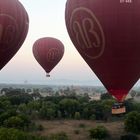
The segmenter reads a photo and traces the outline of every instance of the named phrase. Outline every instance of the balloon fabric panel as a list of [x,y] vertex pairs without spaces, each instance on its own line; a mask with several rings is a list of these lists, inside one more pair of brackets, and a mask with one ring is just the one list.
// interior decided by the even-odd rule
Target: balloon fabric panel
[[26,37],[28,30],[29,22],[28,15],[26,11],[22,5],[18,0],[0,0],[0,68],[1,70],[16,53],[19,49],[23,43]]
[[63,56],[64,52],[64,47],[62,43],[57,39],[50,37],[43,37],[45,38],[41,38],[36,41],[33,46],[33,53],[35,58],[38,62],[43,68],[46,72],[47,73],[48,73],[56,66]]
[[140,54],[139,56],[140,48],[140,4],[139,0],[134,0],[129,2],[116,0],[116,1],[109,0],[103,1],[105,0],[67,0],[65,13],[66,25],[69,35],[73,43],[78,51],[89,66],[101,81],[109,92],[114,96],[115,96],[118,101],[123,101],[125,96],[127,95],[129,91],[137,81],[140,76]]

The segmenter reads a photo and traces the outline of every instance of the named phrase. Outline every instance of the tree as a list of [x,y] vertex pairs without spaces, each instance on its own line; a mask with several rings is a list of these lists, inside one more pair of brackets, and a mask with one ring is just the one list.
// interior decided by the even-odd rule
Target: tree
[[[19,130],[12,128],[0,128],[0,140],[48,140],[48,138],[46,137],[33,136],[29,134]],[[61,139],[57,139],[55,140],[59,140]]]
[[135,107],[134,109],[134,100],[132,99],[127,99],[126,101],[125,99],[124,105],[125,103],[126,111],[127,112],[129,112],[134,111]]
[[93,114],[90,116],[90,120],[95,120],[96,118],[95,114]]
[[54,119],[55,115],[55,110],[52,108],[45,108],[43,107],[41,108],[39,114],[40,112],[40,116],[41,118],[51,120],[49,119]]
[[46,115],[47,119],[52,120],[50,119],[54,119],[55,115],[55,110],[52,108],[48,108],[47,111],[47,117]]
[[133,104],[133,111],[137,111],[140,112],[140,103],[138,102],[133,102],[132,106]]
[[14,105],[19,105],[25,103],[26,104],[31,101],[33,100],[32,96],[26,93],[22,93],[18,92],[18,93],[14,91],[9,91],[11,92],[7,93],[7,95],[6,95],[13,106]]
[[62,114],[58,109],[57,114],[57,118],[60,119],[62,118]]
[[20,129],[24,126],[24,122],[20,117],[16,116],[13,116],[8,119],[4,121],[4,125],[7,127],[11,127]]
[[101,100],[112,99],[114,98],[108,93],[103,93],[105,94],[101,94]]
[[121,140],[138,140],[138,139],[137,135],[132,133],[129,133],[121,136]]
[[6,110],[4,113],[0,114],[0,124],[3,124],[5,120],[6,120],[13,116],[17,115],[16,110],[12,109],[10,110]]
[[35,92],[31,94],[32,98],[35,100],[37,100],[41,98],[41,94],[39,92]]
[[79,112],[75,112],[74,118],[77,120],[80,120],[81,117]]
[[93,128],[89,130],[90,134],[90,137],[93,139],[101,140],[107,137],[108,135],[107,129],[103,126],[98,126],[95,128]]
[[66,116],[70,118],[73,117],[74,117],[75,112],[77,112],[79,108],[79,102],[77,100],[73,99],[66,99],[68,98],[64,99],[59,102],[59,106],[60,110],[62,113],[63,117],[67,117]]
[[27,137],[27,136],[24,132],[11,128],[13,129],[9,128],[11,129],[5,128],[0,128],[0,140],[26,140],[24,139],[28,140]]
[[23,124],[23,126],[27,126],[28,127],[31,122],[30,117],[24,114],[20,114],[16,116],[19,117],[21,120],[22,118]]
[[38,101],[30,101],[27,105],[27,106],[30,111],[30,112],[35,111],[39,111],[41,106],[41,103]]
[[103,115],[104,113],[103,117],[104,115],[103,119],[106,121],[108,121],[111,117],[112,116],[111,111],[112,105],[114,104],[114,100],[110,99],[107,99],[102,101],[103,109]]
[[126,131],[128,132],[137,133],[135,134],[140,134],[140,113],[136,112],[138,111],[134,111],[132,112],[131,112],[127,114],[124,122],[125,128]]
[[97,101],[95,104],[95,111],[96,119],[98,120],[102,120],[104,117],[104,106],[101,101]]
[[90,115],[90,111],[91,112],[88,107],[84,107],[82,113],[82,117],[85,119],[89,119]]
[[18,107],[18,112],[21,113],[28,114],[29,111],[27,110],[29,110],[26,104],[20,104]]

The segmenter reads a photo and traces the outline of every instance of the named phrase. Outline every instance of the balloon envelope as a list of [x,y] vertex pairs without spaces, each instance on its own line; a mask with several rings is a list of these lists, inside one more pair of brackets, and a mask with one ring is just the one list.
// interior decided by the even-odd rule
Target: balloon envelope
[[28,31],[29,21],[27,13],[22,4],[17,0],[0,0],[0,68],[1,70],[16,53],[19,49],[23,43],[26,37]]
[[47,73],[48,73],[56,66],[63,56],[64,52],[64,47],[61,41],[57,39],[49,37],[43,37],[45,38],[41,38],[36,41],[35,42],[33,46],[33,54],[35,58],[38,62],[43,68],[46,72]]
[[65,17],[67,29],[70,37],[76,48],[81,55],[90,67],[95,73],[104,85],[109,92],[114,96],[115,96],[118,101],[123,101],[125,97],[133,86],[136,83],[140,76],[140,0],[67,0],[65,13]]

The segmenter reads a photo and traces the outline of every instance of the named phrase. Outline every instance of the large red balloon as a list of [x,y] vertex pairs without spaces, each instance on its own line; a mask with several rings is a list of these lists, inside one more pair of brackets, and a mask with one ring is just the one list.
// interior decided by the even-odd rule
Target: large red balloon
[[75,46],[78,51],[81,55],[98,77],[110,93],[117,98],[118,101],[123,101],[125,97],[129,91],[140,77],[140,0],[67,0],[66,7],[65,16],[67,29],[71,39]]
[[56,66],[63,56],[64,52],[64,47],[61,41],[57,39],[50,37],[43,37],[45,38],[41,38],[36,41],[35,42],[33,46],[33,54],[35,58],[42,67],[46,72],[47,74],[47,76],[49,76],[48,73],[50,73],[51,70]]
[[0,69],[2,69],[15,54],[19,49],[23,43],[26,37],[28,30],[29,22],[27,13],[21,3],[17,0],[0,0]]

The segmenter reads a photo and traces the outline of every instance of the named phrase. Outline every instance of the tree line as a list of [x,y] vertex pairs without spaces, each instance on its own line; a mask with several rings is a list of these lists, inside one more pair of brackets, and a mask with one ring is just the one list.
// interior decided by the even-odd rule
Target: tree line
[[[107,93],[101,95],[101,100],[97,101],[91,101],[90,102],[89,97],[86,93],[84,96],[79,96],[75,94],[67,94],[67,96],[62,96],[56,95],[58,94],[52,96],[42,97],[36,89],[34,93],[30,94],[23,92],[24,90],[11,89],[6,91],[5,94],[0,97],[0,139],[2,134],[4,137],[4,132],[10,133],[11,132],[21,135],[24,135],[31,139],[40,140],[51,140],[52,138],[53,137],[57,137],[57,140],[61,137],[61,140],[63,140],[62,137],[67,140],[67,136],[64,134],[59,134],[56,136],[44,137],[39,137],[30,135],[26,132],[39,131],[40,131],[44,128],[40,125],[35,125],[35,120],[41,119],[46,120],[59,120],[63,119],[90,120],[97,120],[110,121],[117,117],[113,117],[111,113],[111,108],[115,101],[111,96]],[[129,111],[131,114],[133,110],[139,113],[140,111],[140,103],[134,102],[133,99],[125,100],[125,104],[128,116],[129,116]],[[135,120],[131,117],[126,117],[127,118],[125,122],[126,126],[126,131],[131,132],[132,125],[130,127],[128,122],[128,118],[132,118],[130,119]],[[137,131],[133,130],[132,132],[140,133],[140,127],[137,127]],[[117,119],[124,119],[125,117],[126,116],[118,116]],[[138,116],[137,119],[140,115],[135,115],[133,116]],[[137,124],[140,124],[140,123],[137,122]],[[13,137],[11,136],[9,135],[9,137]]]

